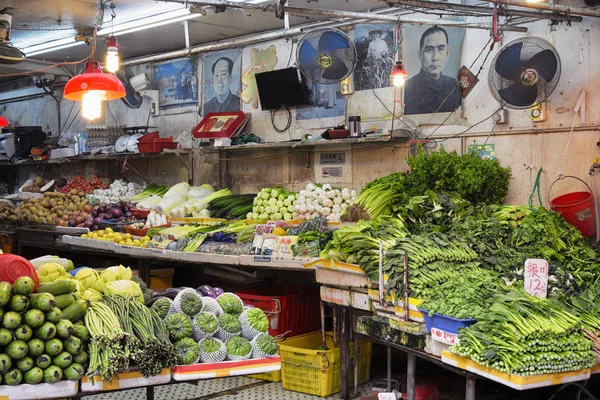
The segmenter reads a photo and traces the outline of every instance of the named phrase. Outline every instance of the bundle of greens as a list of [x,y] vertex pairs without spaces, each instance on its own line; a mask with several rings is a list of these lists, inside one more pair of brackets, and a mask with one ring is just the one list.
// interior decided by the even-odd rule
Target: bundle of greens
[[170,368],[174,366],[177,359],[173,346],[169,340],[169,336],[165,324],[155,311],[134,300],[117,296],[105,296],[100,304],[103,304],[114,313],[126,335],[125,342],[128,347],[131,360],[135,363],[144,377],[154,376],[160,373],[163,368]]
[[436,313],[446,316],[462,319],[468,319],[481,318],[487,311],[490,300],[495,294],[503,292],[507,288],[504,282],[495,272],[486,270],[479,268],[473,268],[467,272],[464,271],[429,290],[424,297],[424,302],[419,305],[419,308],[428,311],[430,316]]
[[498,160],[481,159],[477,154],[471,153],[460,156],[454,151],[449,153],[442,147],[439,151],[427,153],[423,148],[419,148],[416,155],[408,157],[407,163],[412,168],[408,177],[410,187],[409,191],[411,195],[421,195],[429,190],[440,193],[455,193],[474,204],[482,203],[489,204],[502,204],[508,192],[508,180],[511,175],[510,169],[501,167]]
[[473,359],[477,363],[514,375],[536,375],[577,370],[591,367],[595,362],[595,356],[591,349],[591,342],[584,337],[577,317],[550,301],[530,296],[521,289],[512,288],[508,293],[494,296],[492,304],[479,322],[469,327],[460,329],[459,334],[460,343],[450,348],[455,354]]
[[395,246],[397,240],[407,235],[407,233],[402,222],[398,218],[381,217],[371,221],[360,221],[356,224],[351,226],[342,226],[334,232],[332,240],[328,243],[325,249],[321,252],[320,257],[353,264],[358,264],[371,280],[377,280],[379,268],[379,254],[380,240],[383,247],[384,251],[390,249]]
[[208,204],[208,209],[211,213],[211,217],[215,218],[230,219],[238,219],[245,218],[248,213],[252,211],[254,198],[256,197],[256,194],[243,194],[241,195],[234,195],[224,196],[213,200]]

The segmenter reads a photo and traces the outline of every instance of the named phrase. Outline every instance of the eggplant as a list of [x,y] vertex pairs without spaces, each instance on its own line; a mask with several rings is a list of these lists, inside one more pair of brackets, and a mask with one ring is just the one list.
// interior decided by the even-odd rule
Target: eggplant
[[197,288],[197,292],[203,296],[214,298],[216,298],[217,297],[212,287],[208,285],[203,285]]
[[214,287],[213,290],[216,296],[217,297],[224,293],[224,290],[218,287]]

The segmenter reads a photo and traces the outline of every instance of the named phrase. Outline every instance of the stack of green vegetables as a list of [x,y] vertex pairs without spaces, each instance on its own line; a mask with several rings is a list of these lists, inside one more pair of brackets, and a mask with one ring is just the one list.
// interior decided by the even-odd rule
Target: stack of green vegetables
[[256,196],[253,201],[253,207],[246,217],[249,219],[258,220],[284,220],[288,221],[293,219],[297,194],[289,191],[282,187],[274,187],[270,188],[263,188]]
[[371,221],[360,221],[354,225],[346,226],[342,226],[333,233],[332,239],[321,253],[319,257],[354,264],[359,264],[369,278],[376,281],[378,276],[379,266],[379,254],[380,242],[384,252],[394,247],[400,239],[407,235],[404,225],[399,219],[388,217],[380,217]]
[[263,311],[257,308],[245,308],[239,297],[232,293],[223,293],[215,299],[208,297],[203,297],[192,289],[183,289],[172,302],[165,298],[156,300],[152,307],[160,314],[165,315],[165,323],[168,335],[175,349],[178,364],[187,365],[199,362],[204,363],[215,363],[227,360],[242,360],[252,358],[274,357],[277,352],[277,347],[273,338],[267,334],[269,323],[267,317]]
[[211,213],[211,217],[215,218],[230,219],[241,219],[246,218],[247,214],[251,212],[253,207],[253,202],[256,195],[254,194],[243,194],[241,195],[232,195],[220,197],[209,202],[208,209]]
[[87,303],[74,295],[75,284],[60,281],[42,285],[33,293],[35,285],[30,277],[19,277],[12,286],[7,282],[0,282],[0,313],[2,325],[0,329],[0,344],[5,350],[0,356],[0,382],[8,385],[48,383],[55,383],[63,379],[78,380],[83,376],[88,363],[87,345],[90,333],[81,321],[87,309]]
[[505,294],[496,294],[487,313],[475,324],[459,331],[459,344],[451,347],[451,351],[463,357],[467,357],[482,365],[515,375],[537,375],[578,370],[588,368],[595,364],[595,356],[591,349],[591,343],[583,334],[578,318],[555,303],[528,295],[524,290],[513,288]]

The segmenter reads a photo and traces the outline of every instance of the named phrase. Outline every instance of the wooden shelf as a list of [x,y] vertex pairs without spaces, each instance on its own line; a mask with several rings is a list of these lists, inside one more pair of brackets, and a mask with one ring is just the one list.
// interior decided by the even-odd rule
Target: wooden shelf
[[0,160],[0,166],[18,166],[33,165],[40,166],[46,164],[62,164],[95,161],[119,160],[124,158],[137,159],[150,159],[170,155],[181,156],[190,154],[192,150],[186,149],[179,149],[157,153],[130,153],[114,154],[110,155],[104,154],[87,155],[41,161],[27,160],[11,164],[6,160]]
[[283,142],[261,143],[228,146],[224,147],[220,147],[208,146],[200,147],[200,149],[206,152],[223,151],[246,151],[261,150],[306,147],[323,147],[347,144],[366,144],[389,143],[396,143],[405,142],[408,138],[408,136],[396,137],[392,138],[389,134],[384,136],[342,139],[306,141],[294,142]]

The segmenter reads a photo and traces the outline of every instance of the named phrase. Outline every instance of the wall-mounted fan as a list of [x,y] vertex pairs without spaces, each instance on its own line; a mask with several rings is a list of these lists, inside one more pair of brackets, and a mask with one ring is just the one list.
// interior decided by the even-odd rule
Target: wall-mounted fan
[[144,89],[149,85],[149,81],[145,73],[140,80],[140,78],[133,79],[135,77],[131,71],[127,68],[121,68],[115,75],[124,85],[126,92],[126,96],[120,99],[126,106],[133,109],[139,109],[143,101],[143,96],[138,92]]
[[353,72],[357,58],[356,50],[353,43],[346,34],[341,31],[336,29],[329,28],[327,29],[318,29],[310,31],[301,38],[297,48],[297,64],[302,73],[314,82],[322,84],[332,84],[340,82],[347,77]]
[[519,109],[529,108],[543,102],[550,96],[557,86],[561,72],[561,63],[557,52],[549,42],[539,37],[523,37],[510,42],[501,48],[492,61],[488,77],[490,90],[498,102],[503,106]]
[[13,46],[10,40],[10,30],[12,21],[12,17],[7,14],[0,14],[0,64],[15,64],[19,63],[25,59],[25,54],[20,50]]

